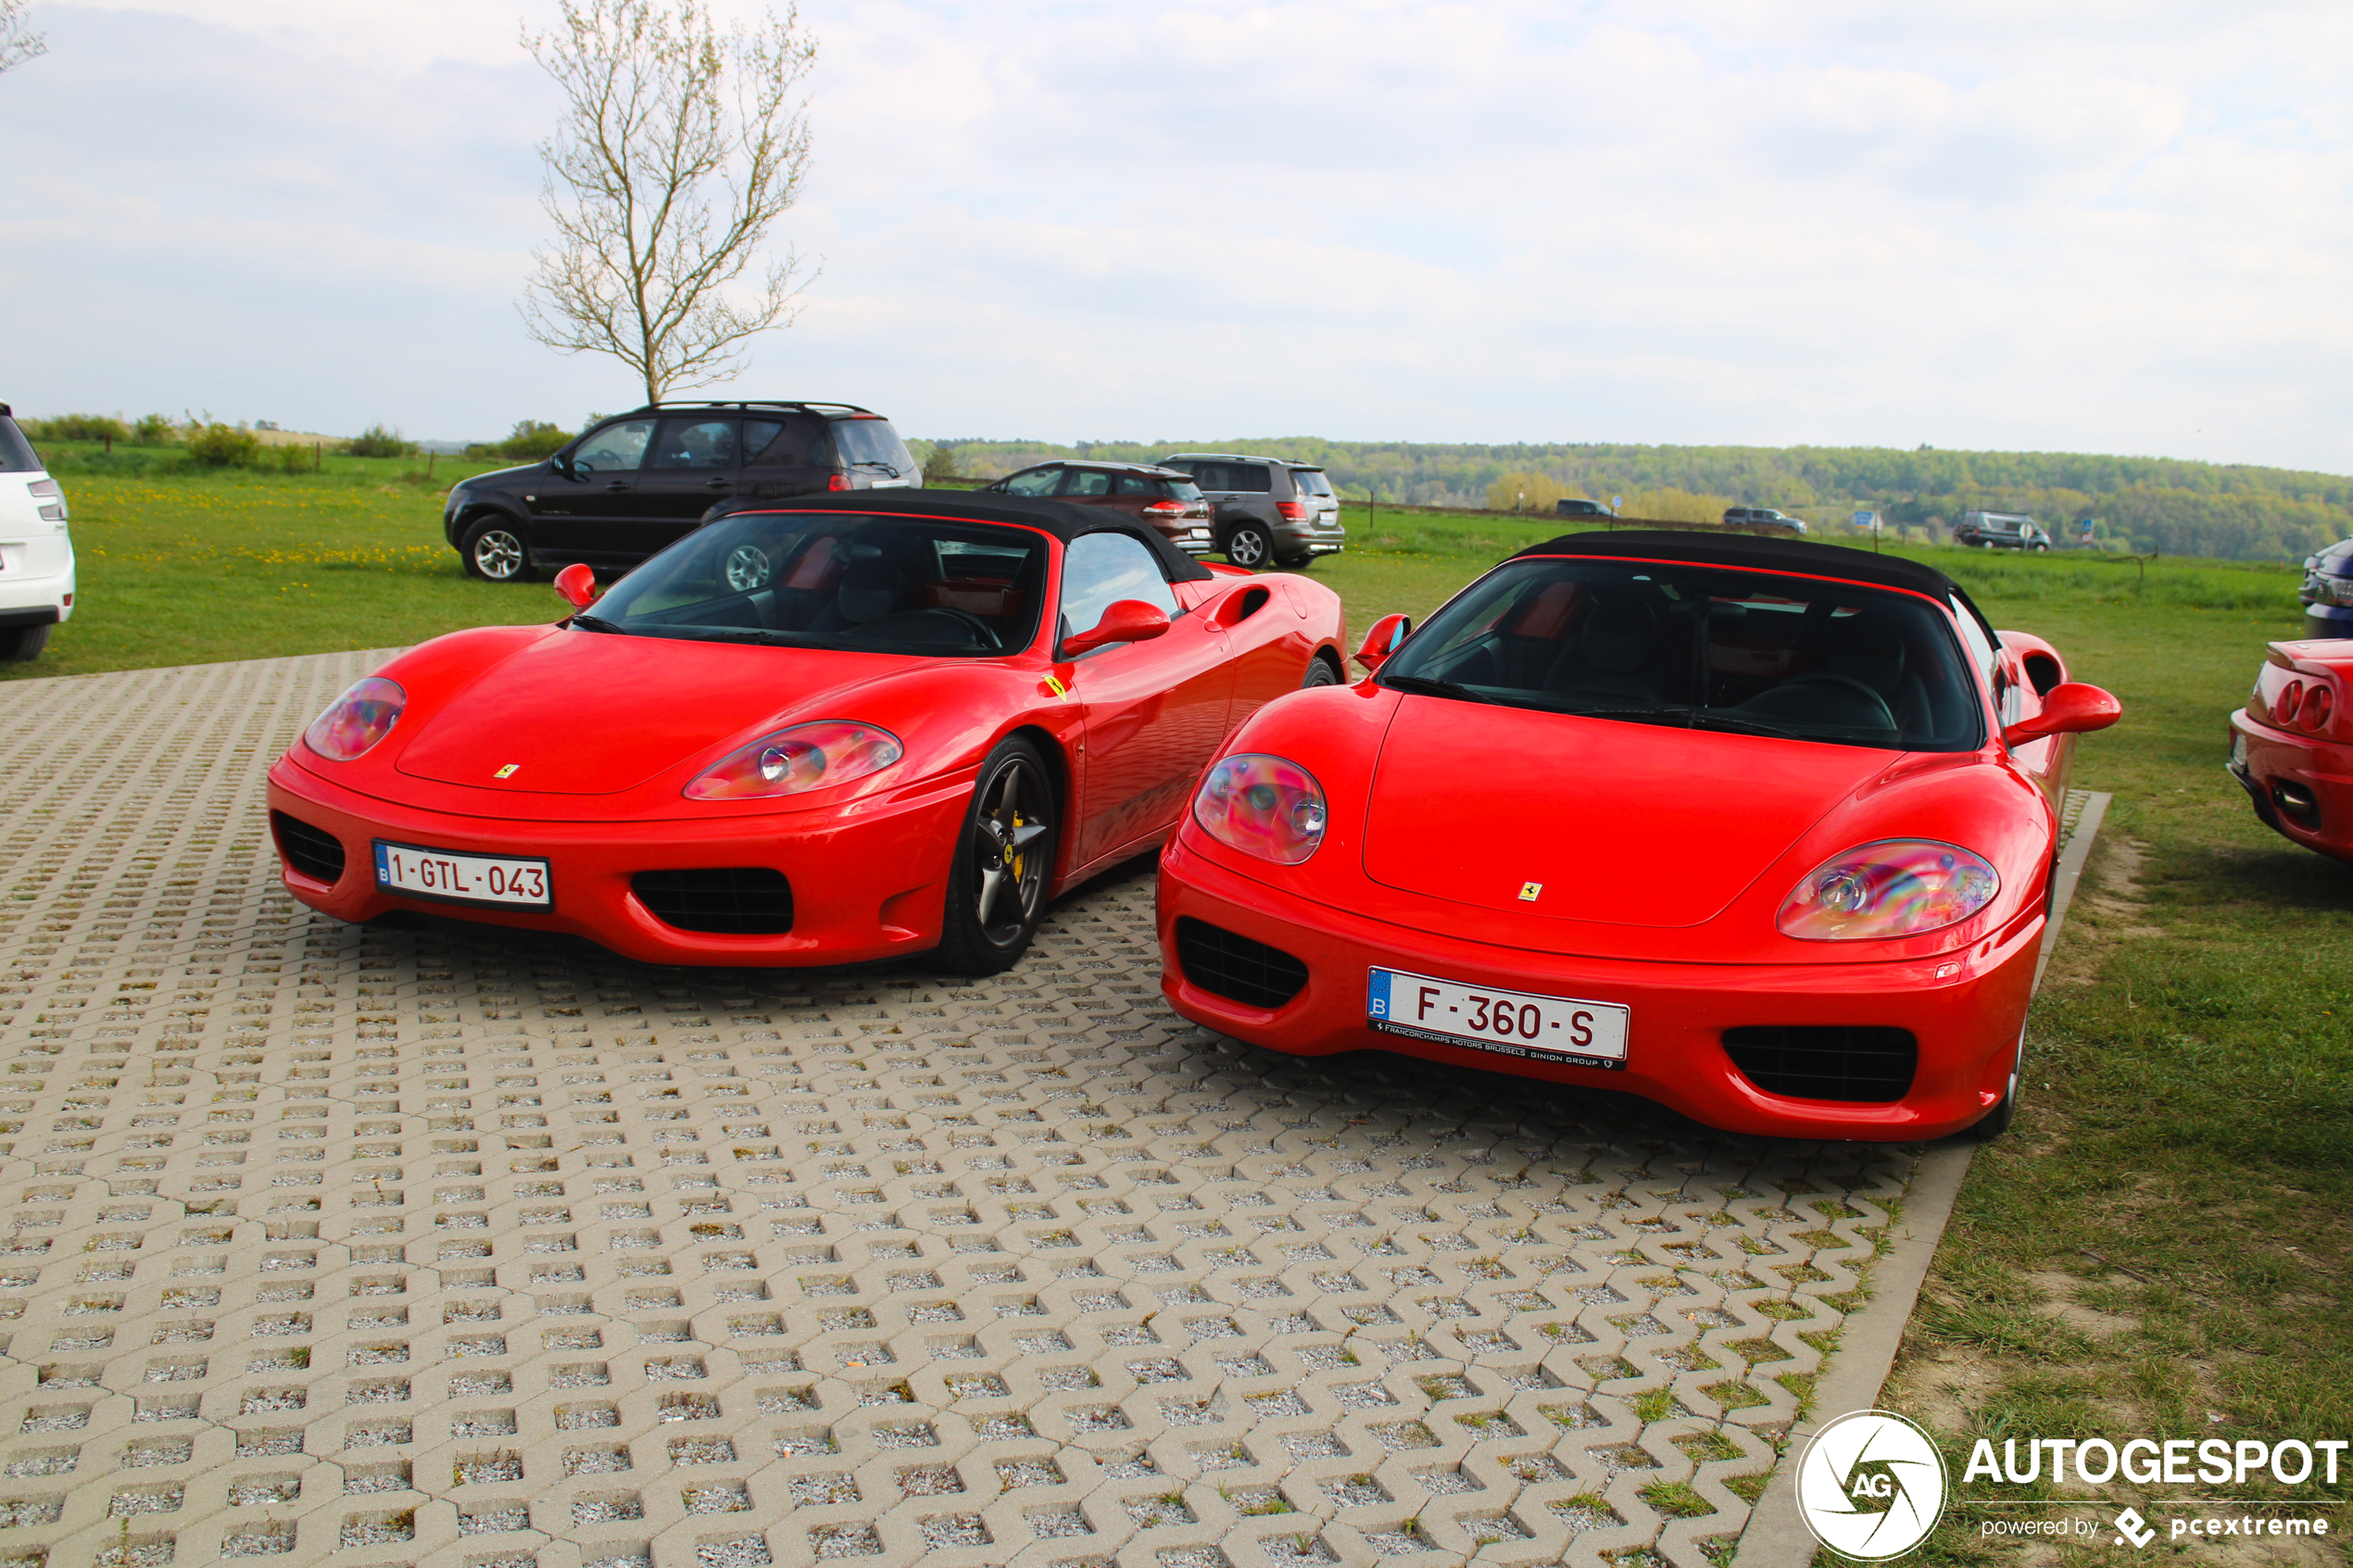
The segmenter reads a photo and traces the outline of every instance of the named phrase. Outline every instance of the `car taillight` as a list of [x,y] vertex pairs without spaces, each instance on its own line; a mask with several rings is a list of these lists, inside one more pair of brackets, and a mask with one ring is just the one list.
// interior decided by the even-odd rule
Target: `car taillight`
[[1186,508],[1184,503],[1174,501],[1161,501],[1145,505],[1140,510],[1146,518],[1166,520],[1173,520],[1185,515]]
[[851,486],[848,477],[840,472],[828,476],[827,486],[828,492],[838,492],[849,490]]
[[2300,705],[2300,719],[2303,728],[2317,733],[2326,727],[2334,705],[2331,687],[2315,684],[2309,691]]
[[2272,717],[2275,723],[2284,727],[2295,721],[2304,692],[2301,681],[2290,681],[2282,690],[2272,705]]
[[1295,501],[1277,502],[1277,508],[1280,517],[1285,520],[1293,521],[1305,521],[1308,516],[1308,508],[1305,504]]

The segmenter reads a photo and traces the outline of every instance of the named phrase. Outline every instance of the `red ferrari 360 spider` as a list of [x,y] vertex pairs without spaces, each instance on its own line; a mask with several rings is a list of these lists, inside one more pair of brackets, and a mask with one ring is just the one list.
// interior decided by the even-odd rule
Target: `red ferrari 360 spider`
[[1373,1047],[1642,1095],[1726,1130],[1807,1136],[1912,1139],[2006,1126],[2017,1098],[2022,1030],[2056,860],[2057,809],[2075,734],[2112,723],[2120,709],[2105,691],[2068,682],[2060,656],[2039,638],[1994,631],[1951,581],[1917,562],[1818,544],[1678,532],[1571,534],[1520,553],[1473,583],[1407,639],[1400,617],[1377,624],[1358,658],[1377,673],[1358,685],[1283,698],[1242,726],[1207,773],[1163,863],[1159,902],[1166,996],[1184,1016],[1258,1045],[1305,1055]]
[[951,495],[813,495],[719,519],[639,566],[594,604],[587,568],[568,568],[557,585],[578,610],[558,624],[464,630],[409,650],[340,696],[271,769],[267,794],[287,887],[307,905],[357,922],[402,907],[505,925],[578,933],[633,958],[669,963],[767,966],[844,962],[937,948],[949,966],[987,973],[1018,960],[1051,895],[1163,841],[1229,729],[1279,693],[1340,681],[1340,606],[1312,580],[1204,568],[1141,523],[1114,512]]
[[2231,714],[2230,771],[2247,791],[2259,818],[2294,843],[2343,860],[2353,861],[2353,713],[2347,712],[2343,687],[2353,679],[2353,638],[2272,643],[2245,708]]

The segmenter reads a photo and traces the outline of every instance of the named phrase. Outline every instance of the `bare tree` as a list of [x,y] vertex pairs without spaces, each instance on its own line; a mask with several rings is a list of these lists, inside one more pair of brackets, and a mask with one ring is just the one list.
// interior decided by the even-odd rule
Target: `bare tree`
[[0,73],[47,52],[42,35],[25,31],[24,20],[25,0],[0,0]]
[[541,200],[555,227],[554,242],[534,253],[537,266],[520,307],[532,335],[560,351],[610,353],[641,375],[649,402],[675,387],[710,384],[739,370],[744,339],[793,320],[804,277],[795,253],[769,259],[756,284],[735,285],[760,257],[768,229],[799,196],[811,153],[805,111],[789,101],[816,53],[793,7],[753,30],[716,31],[701,0],[563,0],[561,26],[546,33],[523,32],[523,45],[563,90],[567,105],[558,132],[539,147],[546,171]]

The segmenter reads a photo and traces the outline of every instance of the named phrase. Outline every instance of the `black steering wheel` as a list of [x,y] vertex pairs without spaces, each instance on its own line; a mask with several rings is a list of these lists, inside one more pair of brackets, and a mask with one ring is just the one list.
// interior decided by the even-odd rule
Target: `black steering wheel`
[[928,608],[925,613],[952,618],[977,634],[983,640],[982,646],[986,651],[997,651],[1003,647],[1002,640],[998,633],[975,614],[954,607],[935,606]]
[[[1868,704],[1869,711],[1876,717],[1855,728],[1875,727],[1892,730],[1897,727],[1894,714],[1882,696],[1866,684],[1849,677],[1825,672],[1815,672],[1793,678],[1761,695],[1760,698],[1770,697],[1809,685],[1834,688],[1851,695]],[[1752,698],[1748,707],[1761,700]]]

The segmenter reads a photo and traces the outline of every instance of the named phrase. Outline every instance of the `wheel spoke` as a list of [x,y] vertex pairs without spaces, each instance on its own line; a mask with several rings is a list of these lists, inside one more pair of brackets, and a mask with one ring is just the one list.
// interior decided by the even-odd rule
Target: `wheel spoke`
[[982,872],[980,891],[977,897],[975,921],[986,931],[994,904],[1006,879],[1002,871],[991,867]]
[[1032,820],[1014,829],[1009,838],[1013,848],[1018,851],[1051,831],[1046,823]]

